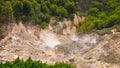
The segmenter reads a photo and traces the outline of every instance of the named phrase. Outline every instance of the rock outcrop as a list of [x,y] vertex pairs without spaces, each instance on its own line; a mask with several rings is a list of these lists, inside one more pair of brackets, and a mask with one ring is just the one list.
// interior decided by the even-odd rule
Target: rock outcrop
[[[22,23],[16,24],[15,23],[12,29],[6,37],[0,41],[0,61],[2,62],[7,60],[12,61],[18,57],[23,58],[21,59],[26,59],[30,57],[35,60],[40,60],[44,62],[50,63],[61,62],[63,61],[69,63],[73,65],[76,65],[77,68],[120,68],[120,33],[118,32],[115,33],[102,36],[98,35],[94,33],[79,35],[76,34],[76,30],[73,25],[73,28],[72,26],[72,22],[66,20],[66,21],[63,22],[63,24],[58,24],[53,27],[52,28],[51,25],[53,24],[49,25],[51,28],[50,29],[46,29],[44,30],[39,28],[39,26],[27,26],[25,27]],[[53,30],[57,28],[58,25],[61,29],[61,33],[60,34]],[[67,27],[64,27],[65,26]]]

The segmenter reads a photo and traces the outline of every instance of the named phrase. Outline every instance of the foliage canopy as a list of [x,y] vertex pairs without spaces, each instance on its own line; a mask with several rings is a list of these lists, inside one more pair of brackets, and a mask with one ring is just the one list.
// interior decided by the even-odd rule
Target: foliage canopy
[[100,30],[106,28],[110,28],[116,25],[120,25],[120,16],[119,18],[120,14],[120,0],[92,0],[89,8],[88,13],[84,22],[80,23],[77,27],[78,31],[87,32],[87,31],[96,30]]
[[0,23],[5,22],[9,22],[13,20],[14,18],[17,21],[29,22],[29,21],[34,23],[37,24],[42,24],[42,22],[44,22],[48,23],[51,17],[54,16],[60,18],[58,17],[65,18],[69,18],[70,15],[68,14],[74,14],[76,9],[75,6],[76,8],[76,2],[73,0],[0,0]]
[[49,64],[43,63],[40,61],[34,61],[30,58],[24,61],[25,60],[20,60],[18,57],[15,61],[11,62],[7,61],[4,63],[0,63],[0,68],[77,68],[69,64],[67,64],[63,62],[58,63],[58,62],[52,65],[53,64]]

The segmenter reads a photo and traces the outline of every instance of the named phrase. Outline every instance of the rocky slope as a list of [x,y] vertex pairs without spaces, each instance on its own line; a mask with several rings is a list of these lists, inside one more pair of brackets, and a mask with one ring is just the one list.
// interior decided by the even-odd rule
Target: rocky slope
[[[62,22],[57,22],[57,25],[53,25],[55,24],[55,20],[54,22],[53,19],[49,26],[49,28],[44,30],[39,28],[39,26],[26,26],[26,27],[21,23],[12,25],[13,28],[9,31],[7,36],[3,39],[0,42],[0,58],[1,62],[3,62],[7,60],[12,61],[18,57],[19,57],[22,59],[26,59],[29,57],[30,57],[35,60],[40,60],[44,62],[51,63],[59,62],[63,61],[71,64],[76,65],[77,68],[120,68],[120,33],[118,32],[114,32],[114,34],[112,34],[101,36],[94,33],[78,35],[76,34],[76,30],[71,21],[66,20]],[[77,24],[78,20],[76,19],[75,18],[74,22],[77,22],[73,24]],[[78,18],[77,16],[76,18]]]

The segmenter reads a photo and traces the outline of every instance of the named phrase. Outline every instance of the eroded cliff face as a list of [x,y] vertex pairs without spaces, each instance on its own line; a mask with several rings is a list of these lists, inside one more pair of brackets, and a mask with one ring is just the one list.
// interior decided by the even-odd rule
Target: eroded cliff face
[[[44,62],[51,63],[59,62],[63,61],[71,64],[76,65],[77,68],[120,68],[120,42],[120,32],[116,33],[102,36],[100,36],[94,33],[87,34],[77,35],[76,30],[74,25],[78,23],[80,19],[79,20],[77,16],[76,19],[75,18],[74,23],[68,20],[63,20],[65,21],[59,22],[51,20],[53,21],[51,21],[48,29],[42,29],[38,26],[26,26],[26,27],[21,23],[12,25],[11,29],[6,37],[0,41],[0,59],[1,61],[5,61],[7,60],[12,61],[18,57],[19,57],[22,59],[26,59],[30,57],[35,60],[40,60]],[[56,24],[55,22],[56,22],[58,23]]]

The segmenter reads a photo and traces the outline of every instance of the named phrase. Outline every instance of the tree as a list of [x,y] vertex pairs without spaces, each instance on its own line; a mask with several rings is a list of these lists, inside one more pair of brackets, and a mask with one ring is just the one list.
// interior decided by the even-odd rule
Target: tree
[[21,17],[23,13],[23,3],[20,1],[13,1],[13,4],[14,16],[16,20],[17,21],[21,20]]
[[68,1],[67,3],[66,1],[65,7],[69,13],[69,14],[74,13],[75,13],[76,8],[75,10],[76,6],[75,8],[75,2],[72,2]]
[[68,12],[67,11],[64,7],[58,7],[56,11],[58,16],[61,17],[67,17]]
[[[13,11],[12,6],[10,1],[4,1],[6,2],[2,1],[1,0],[0,7],[0,22],[10,22],[12,19],[13,15]],[[4,2],[4,3],[3,4],[3,2]]]
[[51,4],[50,7],[51,15],[56,16],[57,14],[56,9],[57,11],[57,5],[55,4]]

